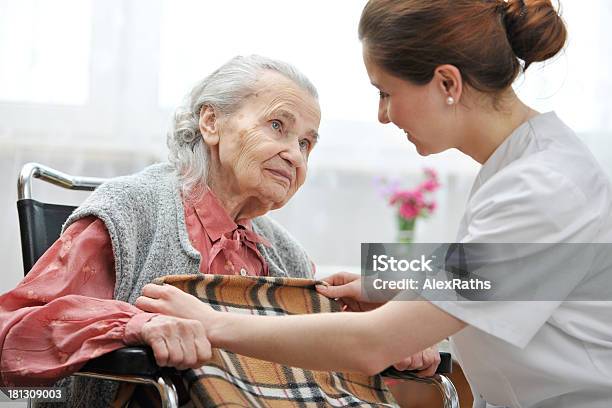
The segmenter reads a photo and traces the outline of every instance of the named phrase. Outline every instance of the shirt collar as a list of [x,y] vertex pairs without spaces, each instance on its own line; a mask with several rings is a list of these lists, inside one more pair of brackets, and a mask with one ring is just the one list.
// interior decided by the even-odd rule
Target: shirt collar
[[223,235],[232,232],[241,226],[247,230],[252,231],[252,226],[250,220],[241,220],[237,223],[232,219],[210,188],[207,185],[201,197],[188,204],[195,213],[212,241],[217,241]]

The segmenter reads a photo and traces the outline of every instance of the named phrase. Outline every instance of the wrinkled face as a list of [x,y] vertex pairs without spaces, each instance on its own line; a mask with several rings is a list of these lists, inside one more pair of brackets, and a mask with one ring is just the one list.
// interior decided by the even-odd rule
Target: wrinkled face
[[371,82],[380,92],[379,100],[378,119],[382,124],[392,123],[404,131],[408,140],[414,144],[419,154],[426,155],[443,151],[456,146],[454,138],[452,121],[449,115],[449,109],[445,102],[445,96],[435,79],[425,85],[416,85],[390,74],[368,58],[367,52],[364,46],[364,63]]
[[272,71],[263,72],[255,87],[256,91],[245,99],[240,109],[228,116],[220,118],[218,132],[218,145],[210,152],[217,151],[220,181],[236,195],[243,197],[251,197],[267,210],[281,207],[292,197],[305,181],[309,156],[317,141],[320,118],[320,111],[318,103],[309,93],[282,75]]

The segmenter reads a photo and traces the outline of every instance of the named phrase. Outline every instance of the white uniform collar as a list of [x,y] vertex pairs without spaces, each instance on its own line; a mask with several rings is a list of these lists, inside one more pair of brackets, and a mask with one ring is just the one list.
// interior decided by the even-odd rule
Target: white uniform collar
[[470,193],[470,197],[489,179],[495,174],[518,158],[520,158],[525,150],[533,140],[538,123],[553,118],[557,119],[556,113],[552,111],[535,116],[523,123],[512,132],[493,153],[482,166],[476,177],[474,184]]

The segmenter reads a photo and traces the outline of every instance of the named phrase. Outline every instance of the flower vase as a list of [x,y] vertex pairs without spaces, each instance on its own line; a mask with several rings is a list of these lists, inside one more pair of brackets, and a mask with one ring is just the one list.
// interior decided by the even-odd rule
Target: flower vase
[[407,219],[399,215],[397,217],[398,225],[397,238],[397,242],[402,243],[412,243],[414,239],[414,235],[416,219]]

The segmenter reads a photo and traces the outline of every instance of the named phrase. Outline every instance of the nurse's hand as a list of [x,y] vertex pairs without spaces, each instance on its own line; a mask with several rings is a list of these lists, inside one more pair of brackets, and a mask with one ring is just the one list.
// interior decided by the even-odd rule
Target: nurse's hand
[[316,285],[316,290],[321,294],[329,298],[338,299],[344,306],[343,310],[355,312],[368,311],[376,308],[382,305],[383,303],[368,302],[362,294],[361,286],[360,275],[344,272],[339,272],[322,280],[330,286],[320,285]]
[[397,370],[402,371],[408,370],[411,371],[417,370],[416,375],[421,378],[434,376],[437,368],[441,361],[437,346],[432,346],[405,359],[393,365]]

